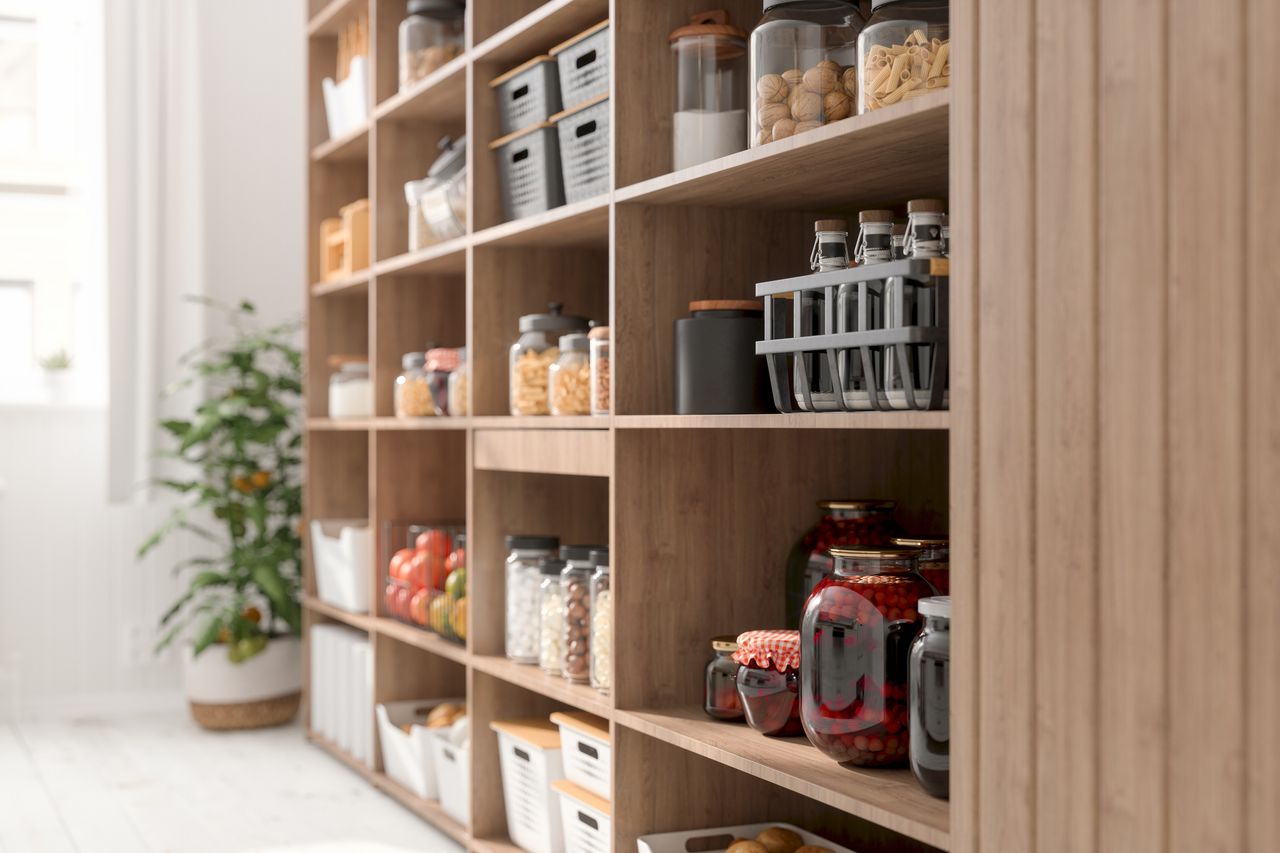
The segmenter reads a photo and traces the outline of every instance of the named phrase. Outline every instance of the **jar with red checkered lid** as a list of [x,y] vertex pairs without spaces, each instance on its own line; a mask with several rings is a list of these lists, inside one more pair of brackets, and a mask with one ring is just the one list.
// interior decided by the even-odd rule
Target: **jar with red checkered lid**
[[767,736],[796,736],[802,734],[797,697],[799,688],[798,673],[800,665],[800,640],[799,631],[780,629],[750,631],[740,634],[737,639],[738,648],[732,658],[741,665],[737,674],[737,689],[748,725]]
[[918,550],[895,547],[832,548],[834,567],[813,592],[806,603],[800,631],[800,713],[804,731],[817,748],[840,763],[855,766],[893,766],[907,763],[909,728],[909,650],[922,624],[918,609],[919,599],[933,595],[929,584],[917,573]]
[[806,599],[826,574],[832,570],[831,548],[838,547],[887,545],[902,532],[893,517],[896,501],[876,499],[843,499],[817,502],[822,514],[817,524],[802,537],[791,550],[786,567],[786,617],[788,627],[798,627]]

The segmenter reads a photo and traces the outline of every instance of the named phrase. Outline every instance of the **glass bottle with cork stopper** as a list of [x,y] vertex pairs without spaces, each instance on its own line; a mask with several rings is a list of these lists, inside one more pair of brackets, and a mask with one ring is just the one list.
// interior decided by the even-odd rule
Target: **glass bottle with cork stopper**
[[[826,272],[844,269],[849,267],[848,230],[847,221],[842,219],[815,220],[815,235],[810,257],[810,268],[816,272]],[[830,401],[833,390],[827,358],[824,352],[805,352],[796,355],[793,368],[794,399],[800,410],[809,410],[804,389],[806,384],[815,405]],[[824,334],[835,330],[826,328],[824,318],[826,297],[824,290],[799,292],[800,336]]]
[[[837,332],[856,332],[876,330],[883,327],[882,309],[883,281],[841,284],[837,292]],[[853,251],[853,262],[862,267],[893,261],[893,246],[894,212],[886,208],[859,211],[859,229]],[[838,354],[841,384],[846,404],[856,410],[871,410],[870,385],[867,381],[868,373],[860,350],[841,350]],[[871,353],[871,375],[880,376],[880,348],[872,348]]]
[[[940,313],[941,305],[935,288],[917,281],[894,277],[886,280],[884,300],[884,324],[889,329],[917,326],[931,326],[946,322]],[[884,360],[884,387],[890,406],[901,409],[912,408],[907,396],[908,383],[914,392],[927,394],[931,386],[935,346],[931,344],[905,345],[905,360],[902,347],[898,352],[887,351]],[[946,205],[940,199],[911,199],[908,203],[908,221],[905,227],[903,252],[905,258],[922,259],[942,258],[943,254],[943,223]]]

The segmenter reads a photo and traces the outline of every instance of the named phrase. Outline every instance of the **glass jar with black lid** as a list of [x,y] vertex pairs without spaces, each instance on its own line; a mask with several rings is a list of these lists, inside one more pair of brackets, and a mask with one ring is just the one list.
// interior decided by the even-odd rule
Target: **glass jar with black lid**
[[923,788],[934,797],[949,798],[949,719],[950,597],[940,596],[920,599],[919,610],[925,626],[910,648],[910,734],[909,753],[911,769]]

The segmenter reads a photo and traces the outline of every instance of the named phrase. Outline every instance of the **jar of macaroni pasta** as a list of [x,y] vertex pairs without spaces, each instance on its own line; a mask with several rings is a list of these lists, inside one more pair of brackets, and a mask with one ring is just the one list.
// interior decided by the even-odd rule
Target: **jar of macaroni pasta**
[[433,416],[435,412],[429,380],[425,368],[425,354],[421,352],[405,353],[402,358],[402,371],[395,380],[393,399],[395,417],[402,418]]
[[545,415],[549,413],[548,387],[550,366],[556,362],[560,354],[558,344],[560,336],[587,331],[587,318],[562,314],[561,303],[550,303],[547,313],[529,314],[519,318],[520,336],[510,349],[509,360],[509,393],[510,411],[512,415]]
[[466,416],[469,410],[468,405],[469,368],[467,348],[462,347],[458,349],[459,362],[457,367],[448,377],[448,413],[453,416]]
[[587,334],[575,332],[559,337],[559,355],[555,363],[550,366],[548,376],[550,414],[559,416],[570,415],[585,415],[590,413],[590,383],[589,340]]
[[906,101],[950,85],[949,9],[947,0],[872,0],[872,15],[858,38],[858,114]]
[[610,330],[608,326],[597,326],[591,330],[588,336],[590,343],[590,387],[591,411],[593,415],[609,414],[611,410],[610,396],[611,374],[610,347]]

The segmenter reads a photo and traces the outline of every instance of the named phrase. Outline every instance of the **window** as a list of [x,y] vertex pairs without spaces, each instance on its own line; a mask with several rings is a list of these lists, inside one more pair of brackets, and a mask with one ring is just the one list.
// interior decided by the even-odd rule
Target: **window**
[[0,155],[35,151],[37,144],[37,49],[35,20],[0,15]]
[[26,374],[34,364],[33,335],[34,322],[33,301],[33,288],[31,282],[0,281],[0,377],[12,378],[17,374]]

